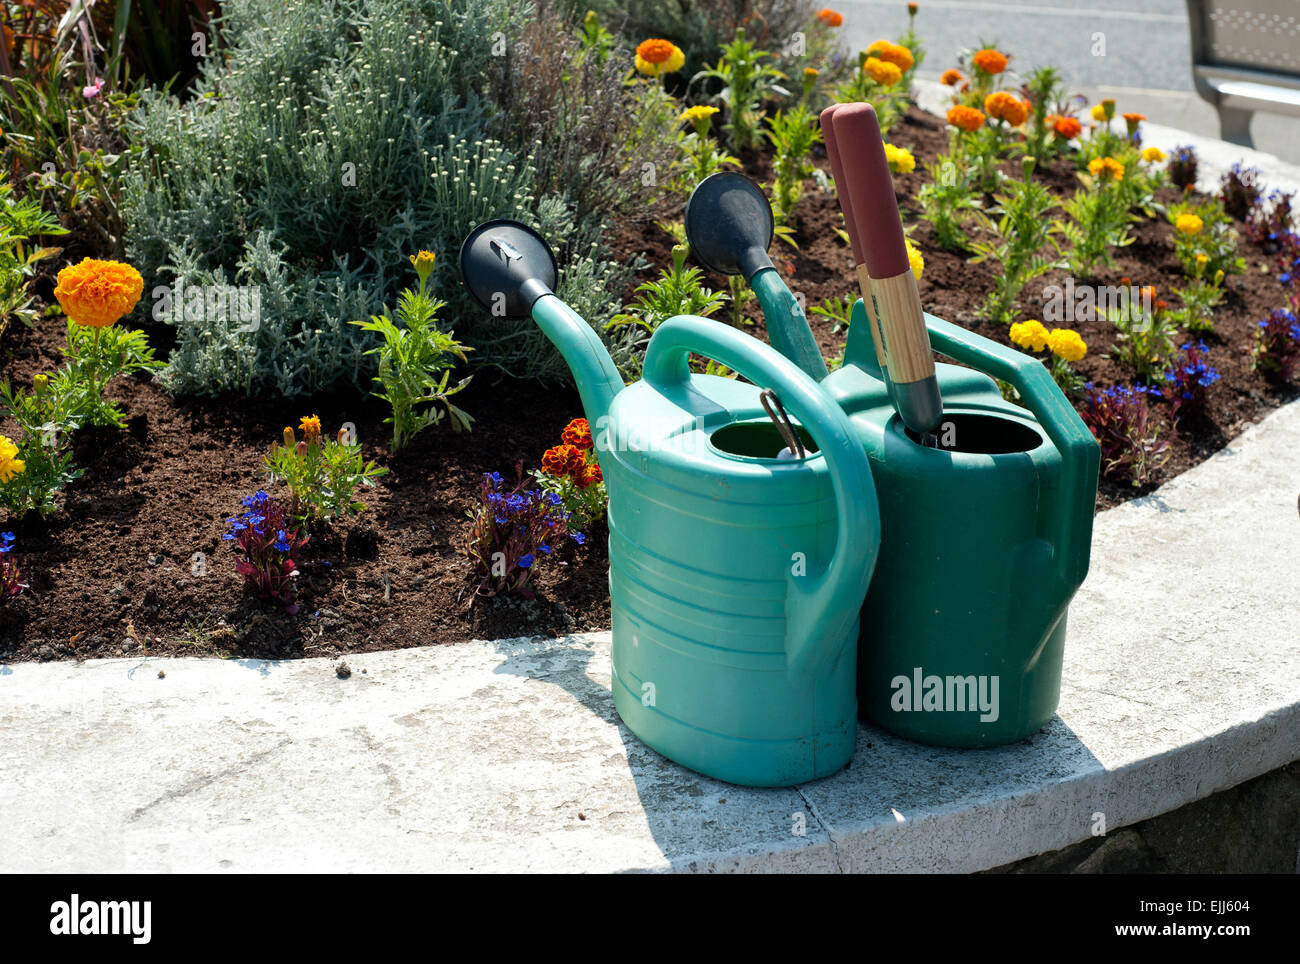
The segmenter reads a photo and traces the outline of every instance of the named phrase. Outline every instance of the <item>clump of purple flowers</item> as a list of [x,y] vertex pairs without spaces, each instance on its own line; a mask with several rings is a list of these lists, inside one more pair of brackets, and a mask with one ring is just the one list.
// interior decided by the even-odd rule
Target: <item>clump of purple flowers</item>
[[1284,245],[1291,230],[1294,194],[1275,189],[1269,193],[1267,202],[1261,200],[1254,205],[1247,216],[1244,232],[1248,240],[1271,252],[1276,251]]
[[27,586],[21,579],[21,574],[16,560],[12,552],[16,539],[13,532],[2,532],[0,536],[0,603],[10,597],[19,595]]
[[1198,157],[1193,147],[1184,145],[1175,148],[1168,160],[1167,169],[1171,182],[1178,187],[1185,189],[1190,185],[1195,185],[1198,165]]
[[1243,220],[1259,202],[1263,191],[1259,181],[1259,169],[1243,167],[1242,162],[1237,162],[1222,176],[1219,195],[1226,212],[1236,220]]
[[1220,373],[1207,362],[1208,349],[1203,341],[1182,346],[1182,355],[1168,371],[1164,371],[1165,393],[1171,402],[1171,418],[1176,421],[1183,413],[1205,413],[1209,387],[1220,379]]
[[542,562],[566,536],[581,545],[586,541],[583,533],[569,531],[569,516],[558,494],[526,487],[521,464],[516,465],[517,480],[513,488],[507,489],[501,475],[495,472],[483,475],[480,488],[479,505],[469,513],[473,523],[463,551],[472,563],[477,595],[515,594],[528,598],[534,597],[529,585]]
[[1161,397],[1160,389],[1148,386],[1115,386],[1102,390],[1087,382],[1079,413],[1100,444],[1102,456],[1102,471],[1114,481],[1140,486],[1150,481],[1169,456],[1168,441],[1159,438],[1159,427],[1149,403],[1150,396]]
[[293,580],[299,573],[293,558],[310,539],[290,526],[289,510],[262,490],[242,500],[245,512],[229,520],[232,529],[222,539],[236,542],[243,557],[235,566],[247,585],[254,587],[260,596],[273,599],[283,604],[290,615],[295,615],[299,608],[293,601]]
[[1266,319],[1257,324],[1253,350],[1253,364],[1256,370],[1278,381],[1289,382],[1293,379],[1300,356],[1300,322],[1293,310],[1277,309]]

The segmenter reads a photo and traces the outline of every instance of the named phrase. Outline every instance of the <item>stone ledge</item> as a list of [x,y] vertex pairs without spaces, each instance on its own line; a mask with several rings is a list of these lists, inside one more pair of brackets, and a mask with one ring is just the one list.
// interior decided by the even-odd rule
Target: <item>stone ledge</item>
[[[351,678],[339,679],[333,659],[284,662],[154,659],[0,666],[0,812],[7,814],[7,845],[0,871],[149,871],[975,871],[997,867],[1088,839],[1098,812],[1112,832],[1269,772],[1300,758],[1300,568],[1275,562],[1295,559],[1300,483],[1300,402],[1253,426],[1221,452],[1148,496],[1098,516],[1090,575],[1072,606],[1060,714],[1030,740],[995,750],[963,751],[920,746],[863,726],[852,766],[833,777],[787,790],[747,790],[697,776],[641,745],[619,724],[609,698],[609,635],[442,646],[350,656]],[[797,814],[805,815],[806,835],[793,834]]]

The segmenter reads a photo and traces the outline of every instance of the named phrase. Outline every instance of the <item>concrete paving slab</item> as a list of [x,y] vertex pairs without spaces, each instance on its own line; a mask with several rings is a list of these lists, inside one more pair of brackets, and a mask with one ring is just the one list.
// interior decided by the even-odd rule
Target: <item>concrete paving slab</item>
[[352,676],[340,679],[332,659],[281,662],[151,658],[0,666],[0,808],[8,824],[0,870],[84,872],[161,871],[975,871],[1084,840],[1103,818],[1108,831],[1182,806],[1300,758],[1300,570],[1293,564],[1300,535],[1300,402],[1274,413],[1206,462],[1145,497],[1098,516],[1090,576],[1072,605],[1060,714],[1029,740],[994,750],[964,751],[920,746],[863,725],[852,766],[831,778],[785,790],[748,790],[700,777],[641,745],[619,722],[610,701],[609,634],[431,647],[347,657]]

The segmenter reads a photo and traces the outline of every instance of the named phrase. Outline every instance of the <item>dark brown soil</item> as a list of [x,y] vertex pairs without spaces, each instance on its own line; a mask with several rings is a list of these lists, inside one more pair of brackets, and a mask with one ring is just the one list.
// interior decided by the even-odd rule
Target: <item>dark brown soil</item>
[[[457,401],[478,420],[468,435],[430,428],[396,457],[387,452],[382,403],[341,396],[293,403],[278,400],[176,401],[146,381],[114,383],[109,392],[128,412],[130,430],[83,432],[76,442],[85,477],[67,488],[64,508],[49,520],[5,521],[15,532],[28,591],[0,607],[0,659],[84,658],[144,653],[276,657],[327,655],[446,642],[607,628],[610,622],[604,528],[592,531],[585,547],[566,546],[540,574],[535,600],[473,599],[460,547],[482,472],[535,467],[568,420],[581,414],[576,391],[490,380],[482,373]],[[391,471],[362,496],[369,508],[356,522],[315,536],[301,561],[296,617],[249,595],[234,571],[235,551],[221,537],[244,497],[265,484],[261,457],[286,425],[314,412],[329,430],[353,421],[367,453]],[[1228,281],[1229,297],[1214,315],[1218,335],[1205,337],[1223,379],[1212,388],[1208,418],[1179,427],[1169,461],[1155,484],[1203,460],[1296,391],[1274,387],[1250,369],[1250,328],[1283,301],[1276,280],[1258,270],[1271,259],[1246,243],[1249,271]],[[982,323],[975,314],[990,282],[991,270],[939,249],[911,199],[922,184],[924,163],[947,146],[941,121],[913,109],[889,135],[893,143],[913,149],[919,170],[898,179],[900,204],[927,261],[920,292],[928,311],[1008,344],[1006,329]],[[778,244],[773,257],[811,307],[827,298],[856,292],[849,250],[834,232],[841,222],[837,202],[810,182],[798,212],[797,251]],[[1169,226],[1160,220],[1137,225],[1135,242],[1097,282],[1116,285],[1123,276],[1166,292],[1179,278]],[[21,385],[60,362],[61,323],[44,321],[31,331],[15,325],[0,338],[3,373]],[[1133,374],[1107,356],[1115,338],[1103,323],[1080,323],[1090,351],[1077,370],[1100,385],[1131,381]],[[619,258],[641,252],[657,269],[668,262],[672,239],[650,220],[622,225],[611,241]],[[845,333],[813,315],[813,329],[828,358],[841,352]],[[1030,287],[1020,305],[1024,317],[1042,317],[1039,288],[1063,279],[1050,274]],[[1110,506],[1143,491],[1103,482],[1098,506]],[[1061,190],[1072,190],[1074,172],[1064,161],[1044,172]],[[746,157],[748,174],[770,181],[768,160]],[[757,308],[750,305],[751,333],[766,338]],[[725,278],[713,275],[709,284],[725,289]],[[154,342],[165,349],[168,335],[159,331]]]

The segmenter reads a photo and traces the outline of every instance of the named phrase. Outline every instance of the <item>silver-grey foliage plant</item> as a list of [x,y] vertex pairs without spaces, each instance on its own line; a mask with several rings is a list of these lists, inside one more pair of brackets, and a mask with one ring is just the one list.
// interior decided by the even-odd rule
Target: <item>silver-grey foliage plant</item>
[[[382,312],[405,280],[409,254],[425,248],[440,255],[430,288],[449,303],[441,319],[475,350],[475,360],[524,377],[563,378],[563,364],[532,325],[492,322],[458,282],[455,253],[469,228],[489,217],[517,217],[563,245],[560,293],[599,330],[615,310],[630,269],[600,256],[598,225],[576,230],[565,198],[532,196],[532,162],[485,136],[489,110],[476,92],[492,56],[520,30],[528,5],[500,0],[226,0],[220,35],[191,99],[183,104],[156,91],[146,95],[131,123],[144,160],[127,175],[125,194],[128,253],[147,279],[142,311],[150,310],[154,286],[240,286],[260,292],[260,316],[253,322],[238,312],[174,312],[178,343],[162,379],[179,394],[274,392],[290,396],[318,392],[344,381],[367,387],[374,368],[374,335],[348,323]],[[616,357],[631,348],[613,344]]]

